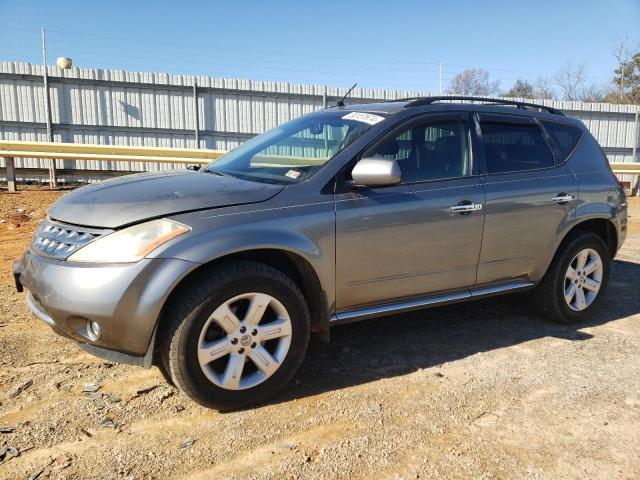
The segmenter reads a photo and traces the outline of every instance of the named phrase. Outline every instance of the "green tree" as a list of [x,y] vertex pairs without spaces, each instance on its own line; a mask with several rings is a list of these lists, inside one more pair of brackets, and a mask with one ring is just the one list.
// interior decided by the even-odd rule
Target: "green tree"
[[505,97],[524,98],[534,98],[534,88],[532,84],[525,80],[521,79],[517,79],[515,83],[504,95]]
[[617,89],[617,93],[621,101],[637,104],[640,104],[640,51],[629,58],[620,62],[619,66],[614,72],[614,77],[613,82]]

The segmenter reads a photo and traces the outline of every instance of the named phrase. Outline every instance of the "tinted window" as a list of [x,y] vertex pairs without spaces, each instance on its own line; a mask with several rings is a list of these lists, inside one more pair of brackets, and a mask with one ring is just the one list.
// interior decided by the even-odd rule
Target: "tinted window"
[[367,154],[367,156],[379,156],[397,161],[402,170],[402,183],[458,177],[469,175],[468,140],[468,129],[465,121],[440,121],[416,125],[409,128],[394,138],[390,139]]
[[582,136],[582,132],[579,128],[553,122],[542,122],[544,126],[557,145],[561,156],[560,162],[566,159],[576,147]]
[[255,137],[222,157],[205,168],[204,172],[215,172],[253,181],[284,184],[303,181],[315,173],[337,153],[365,133],[377,122],[384,120],[382,116],[364,113],[360,114],[375,119],[373,123],[339,110],[337,111],[323,111],[297,118]]
[[552,153],[537,126],[532,124],[516,124],[489,122],[481,122],[481,126],[488,173],[496,173],[538,169],[553,166],[554,162]]

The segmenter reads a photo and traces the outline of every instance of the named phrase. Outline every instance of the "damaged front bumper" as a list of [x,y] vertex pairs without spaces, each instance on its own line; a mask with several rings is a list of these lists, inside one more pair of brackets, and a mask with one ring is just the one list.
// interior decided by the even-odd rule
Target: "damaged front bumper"
[[[83,264],[51,259],[27,251],[21,259],[13,263],[13,273],[18,291],[28,290],[26,303],[30,310],[57,333],[80,343],[83,349],[99,357],[123,363],[151,366],[156,326],[166,300],[175,287],[197,264],[179,259],[146,259],[130,264]],[[90,328],[90,322],[95,322],[99,327],[99,336],[95,335]]]

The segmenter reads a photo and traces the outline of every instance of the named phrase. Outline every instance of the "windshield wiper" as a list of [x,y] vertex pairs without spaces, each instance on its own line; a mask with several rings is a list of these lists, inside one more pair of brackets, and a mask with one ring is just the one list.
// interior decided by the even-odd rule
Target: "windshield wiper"
[[216,175],[221,176],[223,176],[234,177],[235,179],[234,175],[228,174],[230,173],[222,172],[217,170],[203,169],[202,172]]
[[285,185],[291,183],[283,180],[277,179],[266,178],[261,176],[253,175],[237,174],[233,174],[216,170],[206,169],[202,169],[201,172],[212,174],[220,176],[224,176],[239,179],[241,180],[262,183],[274,184]]

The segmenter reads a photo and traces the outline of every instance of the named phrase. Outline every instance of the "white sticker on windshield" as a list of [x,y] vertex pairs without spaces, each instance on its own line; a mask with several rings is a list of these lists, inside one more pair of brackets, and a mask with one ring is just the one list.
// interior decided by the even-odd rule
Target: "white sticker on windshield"
[[366,123],[370,125],[374,125],[384,120],[385,118],[381,116],[363,112],[352,112],[342,117],[342,119],[349,120],[353,120],[362,122]]
[[295,179],[296,179],[300,176],[301,172],[294,170],[290,170],[285,173],[285,176]]

